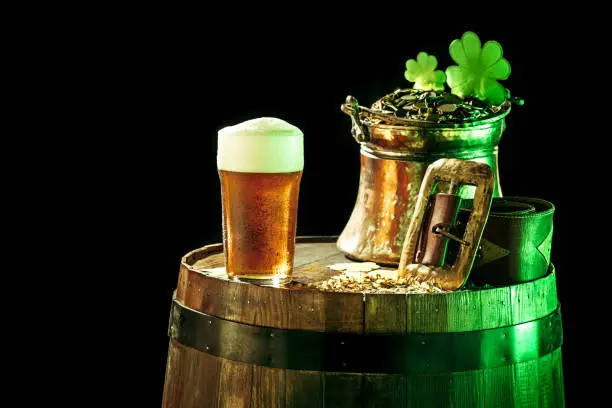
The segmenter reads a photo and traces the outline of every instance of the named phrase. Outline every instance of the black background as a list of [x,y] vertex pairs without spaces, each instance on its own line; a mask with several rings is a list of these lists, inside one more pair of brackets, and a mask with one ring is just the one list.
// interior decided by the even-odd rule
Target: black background
[[354,95],[364,106],[399,87],[411,86],[404,78],[405,61],[423,50],[437,57],[440,70],[453,63],[448,53],[448,44],[467,30],[475,31],[483,42],[494,39],[501,43],[513,72],[504,85],[526,101],[524,106],[512,108],[499,149],[500,179],[504,194],[537,197],[552,201],[556,206],[552,260],[557,265],[559,293],[564,317],[564,370],[568,402],[585,400],[580,384],[591,379],[582,374],[587,352],[583,320],[590,294],[576,288],[576,277],[585,278],[582,257],[590,243],[578,238],[584,223],[583,212],[587,211],[585,173],[576,139],[582,137],[571,118],[572,112],[559,110],[559,101],[566,99],[563,90],[581,62],[566,63],[574,35],[560,22],[551,28],[541,26],[541,18],[515,20],[514,26],[503,21],[487,26],[471,21],[445,25],[428,20],[395,21],[383,24],[369,24],[378,14],[339,17],[319,14],[301,19],[300,11],[292,11],[284,21],[272,17],[236,19],[231,13],[209,14],[204,24],[185,13],[163,15],[163,9],[149,25],[155,26],[155,34],[138,33],[126,44],[126,58],[141,60],[130,74],[122,115],[139,112],[125,139],[117,140],[121,151],[119,162],[130,164],[115,205],[127,225],[122,237],[129,244],[127,250],[148,254],[138,261],[137,291],[144,295],[147,319],[133,319],[130,329],[147,337],[131,358],[142,362],[140,380],[142,394],[161,399],[168,341],[166,334],[171,296],[177,280],[180,257],[196,247],[221,241],[221,204],[216,162],[216,131],[222,127],[260,116],[277,116],[301,128],[305,135],[305,166],[301,186],[298,219],[298,235],[335,235],[341,232],[354,205],[359,181],[359,147],[350,134],[350,120],[339,108],[347,95]]

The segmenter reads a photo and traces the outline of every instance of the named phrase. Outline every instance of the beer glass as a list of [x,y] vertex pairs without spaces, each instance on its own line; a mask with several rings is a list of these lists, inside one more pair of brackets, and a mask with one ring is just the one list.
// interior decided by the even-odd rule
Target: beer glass
[[221,184],[224,252],[227,275],[240,279],[262,284],[290,282],[293,268],[299,188],[303,169],[303,133],[296,127],[278,118],[259,118],[221,129],[218,133],[217,165]]

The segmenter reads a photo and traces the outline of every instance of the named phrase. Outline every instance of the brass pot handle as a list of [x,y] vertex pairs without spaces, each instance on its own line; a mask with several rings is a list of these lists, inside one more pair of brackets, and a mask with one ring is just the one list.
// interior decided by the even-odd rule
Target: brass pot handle
[[351,117],[352,124],[351,129],[351,133],[353,137],[358,143],[367,142],[370,140],[368,132],[364,128],[359,117],[360,109],[357,99],[349,95],[346,99],[345,103],[341,106],[341,110],[345,113]]

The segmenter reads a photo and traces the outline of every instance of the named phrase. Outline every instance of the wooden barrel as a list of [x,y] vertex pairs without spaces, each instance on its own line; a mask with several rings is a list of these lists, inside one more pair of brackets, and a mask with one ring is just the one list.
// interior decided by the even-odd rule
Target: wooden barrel
[[[522,284],[497,288],[438,294],[372,294],[323,292],[297,288],[287,289],[254,285],[230,280],[214,268],[223,266],[222,243],[192,251],[183,258],[170,319],[170,342],[163,400],[163,407],[387,407],[563,407],[564,399],[561,353],[562,332],[554,269],[545,277]],[[294,279],[305,284],[325,279],[334,274],[326,265],[349,261],[337,250],[335,237],[305,237],[297,240]]]

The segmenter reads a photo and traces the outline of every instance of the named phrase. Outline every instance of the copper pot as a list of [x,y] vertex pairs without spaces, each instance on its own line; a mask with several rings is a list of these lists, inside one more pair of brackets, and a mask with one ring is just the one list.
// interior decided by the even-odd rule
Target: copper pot
[[[505,127],[505,117],[510,111],[509,105],[503,107],[495,117],[463,123],[445,124],[404,120],[400,125],[374,124],[364,120],[364,112],[350,95],[341,109],[352,118],[352,135],[361,146],[361,161],[360,180],[356,204],[349,220],[337,242],[338,248],[351,258],[396,266],[399,262],[404,241],[408,229],[424,174],[428,165],[440,158],[455,158],[485,163],[491,167],[495,176],[494,197],[502,197],[498,169],[498,144]],[[474,188],[466,187],[461,192],[462,198],[473,198]],[[440,182],[437,191],[444,191],[448,187]]]

